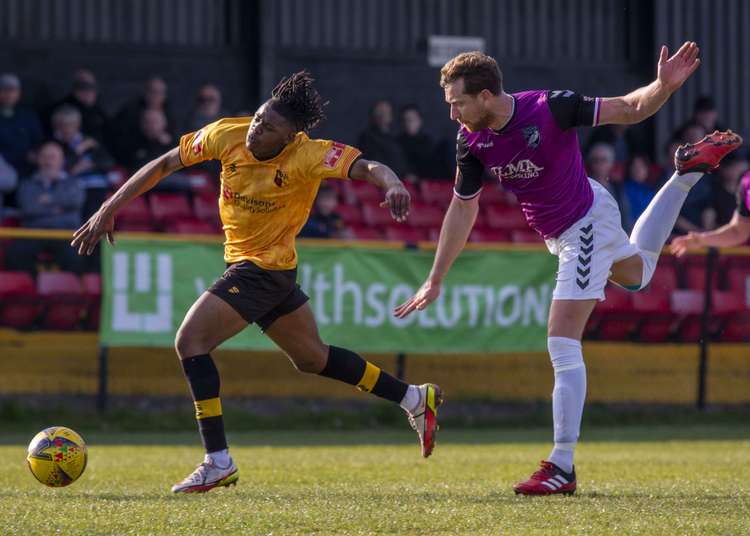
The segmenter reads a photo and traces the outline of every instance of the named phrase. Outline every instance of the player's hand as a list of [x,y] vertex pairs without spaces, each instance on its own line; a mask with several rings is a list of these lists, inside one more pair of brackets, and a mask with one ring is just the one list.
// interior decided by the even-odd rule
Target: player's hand
[[113,233],[114,227],[114,215],[104,208],[100,208],[97,212],[92,215],[89,220],[78,229],[74,234],[71,244],[74,248],[78,248],[78,255],[91,255],[96,245],[105,233],[108,241],[113,246],[115,242]]
[[388,207],[394,220],[398,222],[405,222],[408,216],[410,207],[410,195],[408,191],[401,183],[390,187],[386,192],[384,201],[380,203],[380,207]]
[[685,81],[699,66],[701,62],[698,57],[699,49],[695,42],[685,42],[673,56],[668,58],[668,50],[666,45],[662,45],[658,64],[657,79],[671,92],[677,90]]
[[398,318],[402,319],[409,315],[413,310],[423,310],[430,304],[436,300],[439,296],[441,291],[441,284],[432,282],[427,280],[420,288],[414,296],[399,306],[394,309],[394,315]]
[[680,257],[687,253],[690,249],[694,249],[702,246],[703,245],[699,234],[694,232],[690,232],[686,235],[674,238],[670,246],[671,252],[678,257]]

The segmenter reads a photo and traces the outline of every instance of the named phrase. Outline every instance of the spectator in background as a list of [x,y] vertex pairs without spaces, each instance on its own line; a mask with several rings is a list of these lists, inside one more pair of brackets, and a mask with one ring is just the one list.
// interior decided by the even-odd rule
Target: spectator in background
[[143,112],[137,133],[133,136],[123,156],[123,162],[131,172],[136,170],[174,147],[176,143],[172,135],[168,130],[168,120],[162,111],[155,109],[148,109]]
[[117,156],[120,160],[125,161],[123,152],[129,149],[129,141],[140,134],[142,123],[142,117],[145,112],[151,110],[159,111],[164,115],[166,122],[166,131],[172,135],[176,130],[176,123],[167,99],[168,93],[168,87],[165,81],[159,77],[152,77],[146,82],[142,95],[126,103],[116,115],[114,128],[117,138],[123,143],[118,146]]
[[369,125],[359,136],[357,145],[366,158],[378,161],[388,166],[401,178],[407,170],[406,159],[402,149],[396,137],[392,134],[391,129],[393,121],[393,112],[391,103],[387,100],[378,100],[372,107],[369,114]]
[[629,225],[631,220],[630,209],[627,198],[624,191],[623,183],[611,180],[611,172],[615,164],[615,150],[611,145],[604,143],[599,143],[592,146],[587,156],[587,166],[589,177],[595,180],[605,187],[616,201],[620,211],[622,227],[628,232],[631,228]]
[[[57,142],[45,142],[37,152],[38,170],[29,178],[23,179],[18,188],[17,196],[22,227],[48,229],[77,229],[81,222],[81,210],[84,200],[84,192],[76,179],[70,177],[64,170],[65,159],[62,147]],[[36,272],[36,257],[42,250],[52,253],[55,261],[62,269],[79,272],[83,269],[82,259],[70,245],[69,240],[15,240],[8,248],[6,263],[9,269]]]
[[222,109],[222,95],[220,90],[215,85],[209,84],[205,84],[199,90],[196,99],[196,104],[190,115],[187,119],[184,128],[184,132],[191,132],[199,130],[206,125],[226,116],[226,112]]
[[299,236],[309,238],[337,238],[342,239],[351,237],[350,231],[344,223],[341,217],[336,211],[338,204],[338,195],[335,189],[330,187],[322,186],[319,190],[316,200],[314,209],[300,233]]
[[726,156],[715,174],[715,178],[711,183],[712,188],[711,217],[711,225],[705,228],[712,229],[722,226],[730,222],[737,207],[737,192],[741,178],[750,168],[750,164],[745,156],[736,152]]
[[650,160],[646,154],[635,154],[629,163],[624,184],[625,193],[630,211],[629,225],[625,229],[630,232],[638,218],[646,208],[655,195],[656,191],[653,186],[649,182]]
[[0,154],[0,220],[5,217],[4,204],[4,194],[12,192],[15,190],[17,183],[17,174],[14,168],[6,162],[4,158]]
[[81,132],[86,136],[94,139],[100,144],[107,145],[109,120],[104,110],[98,102],[98,87],[96,78],[90,70],[80,69],[74,72],[71,93],[51,107],[48,119],[51,133],[53,131],[52,122],[52,113],[64,105],[76,108],[80,114],[81,120]]
[[424,132],[422,115],[416,105],[410,104],[401,109],[401,123],[402,131],[398,139],[404,153],[406,161],[406,173],[404,177],[408,180],[414,180],[418,178],[432,178],[438,176],[438,172],[436,164],[436,147],[431,137]]
[[711,133],[715,130],[726,130],[718,121],[718,112],[713,97],[704,95],[697,98],[694,104],[694,108],[692,117],[690,123],[698,124],[703,128],[706,133]]
[[21,176],[30,172],[33,168],[31,151],[42,141],[43,135],[40,122],[35,112],[18,106],[21,95],[21,84],[19,78],[14,74],[6,73],[0,75],[0,154],[16,171]]
[[94,138],[85,136],[82,131],[82,117],[79,109],[68,104],[64,104],[53,112],[51,121],[52,127],[52,139],[60,144],[63,149],[65,158],[65,170],[70,176],[78,178],[86,193],[86,198],[82,216],[86,219],[95,212],[104,200],[110,184],[107,173],[115,163],[105,148]]
[[615,157],[615,162],[624,164],[630,160],[633,153],[644,150],[638,140],[638,136],[636,131],[628,125],[607,125],[594,128],[587,143],[589,152],[593,146],[600,143],[605,143],[613,146]]

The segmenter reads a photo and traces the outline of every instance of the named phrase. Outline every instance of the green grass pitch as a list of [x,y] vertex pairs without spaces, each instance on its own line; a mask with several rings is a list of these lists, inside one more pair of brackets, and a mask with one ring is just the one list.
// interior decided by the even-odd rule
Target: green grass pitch
[[65,489],[48,489],[36,482],[24,464],[26,442],[34,434],[0,438],[0,535],[56,534],[172,535],[256,534],[275,535],[444,534],[687,535],[750,535],[750,426],[742,425],[588,428],[578,450],[579,493],[572,497],[527,498],[514,496],[509,486],[530,474],[538,460],[548,455],[548,431],[442,430],[433,458],[421,460],[415,438],[409,431],[262,432],[230,435],[231,451],[242,472],[238,486],[198,495],[172,495],[168,487],[191,470],[202,456],[196,434],[92,434],[89,438],[89,465],[81,479]]

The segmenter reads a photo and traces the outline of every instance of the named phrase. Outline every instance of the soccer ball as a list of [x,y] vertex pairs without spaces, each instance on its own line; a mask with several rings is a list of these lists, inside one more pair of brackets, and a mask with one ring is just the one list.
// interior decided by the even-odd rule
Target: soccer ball
[[81,436],[74,431],[65,427],[56,426],[42,430],[30,442],[26,459],[28,467],[36,479],[43,484],[52,487],[63,487],[69,485],[80,477],[87,465],[87,447]]

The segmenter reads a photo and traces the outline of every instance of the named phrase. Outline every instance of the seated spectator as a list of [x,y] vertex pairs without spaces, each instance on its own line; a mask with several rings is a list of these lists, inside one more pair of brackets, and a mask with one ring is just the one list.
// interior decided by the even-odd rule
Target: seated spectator
[[656,192],[655,188],[649,183],[650,160],[645,154],[635,154],[631,160],[628,167],[624,184],[625,193],[630,209],[630,216],[629,225],[624,229],[628,232],[631,231],[635,223],[645,209],[653,198]]
[[399,177],[403,176],[407,168],[404,153],[398,141],[391,131],[393,117],[392,104],[387,100],[378,100],[370,110],[368,127],[360,133],[357,144],[358,148],[362,151],[365,158],[378,161],[390,167]]
[[592,129],[587,145],[588,152],[595,145],[599,143],[606,143],[613,147],[615,154],[615,162],[620,163],[624,163],[628,162],[634,153],[643,150],[642,144],[639,140],[639,136],[636,128],[626,125],[616,124],[618,125],[606,125]]
[[107,145],[109,120],[104,110],[98,102],[98,90],[97,81],[93,73],[86,69],[80,69],[74,73],[71,92],[65,97],[50,108],[48,119],[50,132],[53,132],[52,121],[52,114],[64,105],[72,106],[79,111],[81,119],[81,132],[86,136],[94,139],[100,144]]
[[711,182],[712,188],[712,197],[711,208],[714,214],[714,220],[710,229],[722,226],[730,222],[737,207],[737,196],[740,180],[750,167],[748,159],[735,151],[724,158],[719,168],[715,173],[715,179]]
[[0,154],[0,220],[6,215],[4,209],[4,194],[12,192],[15,190],[17,183],[17,174],[14,168],[7,163],[4,158]]
[[17,105],[21,97],[21,84],[19,78],[15,75],[10,73],[0,74],[0,155],[22,176],[32,171],[32,149],[42,141],[43,134],[40,122],[35,112]]
[[611,180],[611,172],[615,163],[615,153],[614,149],[611,145],[604,143],[598,143],[591,147],[587,156],[587,166],[589,177],[595,180],[605,187],[616,201],[620,211],[621,217],[621,224],[626,231],[631,220],[629,205],[622,182],[618,182]]
[[134,172],[147,163],[173,148],[177,143],[167,128],[167,119],[162,111],[154,109],[144,110],[140,120],[139,129],[130,141],[123,155],[123,162],[130,171]]
[[338,204],[338,195],[335,189],[326,186],[322,186],[319,191],[316,200],[314,210],[299,235],[300,237],[313,238],[350,238],[351,234],[340,216],[336,211]]
[[432,178],[438,176],[438,172],[436,164],[436,147],[430,136],[423,131],[423,118],[416,105],[411,104],[404,107],[401,112],[401,119],[402,131],[398,139],[406,158],[406,173],[404,177],[408,180],[414,180],[418,178]]
[[[70,177],[64,170],[65,159],[62,147],[57,142],[47,142],[40,147],[37,154],[38,170],[29,178],[23,179],[18,188],[17,196],[22,227],[28,228],[76,230],[81,224],[81,210],[84,200],[84,192],[76,179]],[[69,244],[70,240],[17,240],[11,243],[6,254],[6,266],[11,270],[36,272],[37,255],[44,250],[51,253],[56,264],[65,270],[80,272],[84,265],[83,259]]]
[[140,132],[142,115],[146,110],[155,110],[163,113],[166,123],[166,131],[173,135],[176,131],[176,124],[167,97],[169,91],[166,83],[161,77],[152,77],[146,82],[142,95],[126,103],[116,115],[113,127],[113,131],[118,141],[124,142],[123,146],[116,145],[116,155],[121,162],[125,160],[120,151],[120,147],[128,148],[128,140],[130,140]]
[[186,121],[183,130],[187,132],[197,131],[206,125],[215,121],[227,115],[222,107],[222,95],[220,90],[215,85],[209,84],[205,84],[199,90],[196,99],[196,104]]
[[78,109],[68,104],[64,104],[53,112],[52,119],[52,139],[61,145],[64,151],[65,157],[65,170],[70,176],[78,178],[86,192],[86,200],[82,215],[85,220],[95,212],[104,200],[110,184],[107,173],[110,168],[114,165],[114,161],[105,148],[95,139],[84,135],[81,130],[82,124],[82,116]]
[[704,95],[697,98],[694,103],[693,114],[688,123],[700,125],[706,133],[711,133],[715,130],[725,130],[724,126],[718,122],[718,113],[715,101],[711,96]]

